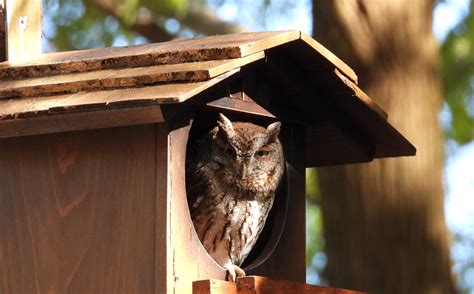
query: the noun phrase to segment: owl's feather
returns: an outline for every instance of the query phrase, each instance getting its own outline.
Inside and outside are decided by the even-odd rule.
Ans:
[[[187,191],[190,202],[191,216],[198,236],[204,247],[217,263],[227,269],[231,280],[244,273],[239,267],[244,260],[248,256],[264,226],[266,219],[274,201],[275,193],[284,171],[284,162],[282,146],[278,138],[280,127],[280,122],[271,124],[266,128],[246,122],[232,122],[221,114],[216,127],[211,130],[203,139],[199,140],[196,151],[187,160]]]

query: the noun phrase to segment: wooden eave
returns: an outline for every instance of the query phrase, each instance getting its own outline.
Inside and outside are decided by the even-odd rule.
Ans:
[[[368,161],[380,157],[415,155],[416,149],[388,123],[386,113],[357,86],[357,77],[354,71],[333,54],[313,39],[298,31],[235,34],[174,41],[163,43],[45,54],[36,59],[14,63],[2,62],[0,66],[0,138],[26,135],[164,121],[161,105],[181,103],[238,74],[241,69],[251,64],[271,64],[275,60],[276,67],[270,69],[275,74],[285,76],[287,70],[295,72],[304,77],[301,82],[307,101],[288,101],[296,111],[307,112],[308,108],[314,107],[323,99],[326,104],[331,104],[336,113],[343,112],[342,118],[325,125],[312,125],[311,120],[300,119],[306,126],[307,166]],[[317,80],[318,88],[324,95],[312,89],[313,80]],[[341,152],[345,147],[347,156],[332,154]],[[284,60],[289,56],[296,65]],[[292,82],[290,77],[288,83],[294,86],[299,82]]]

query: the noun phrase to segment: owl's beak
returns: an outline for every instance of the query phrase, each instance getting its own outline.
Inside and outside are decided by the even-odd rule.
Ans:
[[[244,164],[242,168],[242,171],[241,178],[244,179],[252,172],[253,158],[251,158],[247,161],[249,162],[244,162]]]
[[[242,171],[242,173],[241,178],[244,179],[246,178],[249,172],[249,168],[247,166],[243,166]]]

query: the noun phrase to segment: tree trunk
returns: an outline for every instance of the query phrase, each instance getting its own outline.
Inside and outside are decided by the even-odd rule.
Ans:
[[[323,168],[319,170],[324,226],[325,247],[328,263],[324,274],[331,286],[370,291],[374,293],[454,293],[449,247],[449,232],[446,227],[443,206],[442,168],[443,164],[443,138],[438,119],[441,104],[440,85],[437,74],[438,48],[431,31],[434,0],[363,1],[359,0],[313,1],[314,31],[316,39],[350,65],[358,74],[361,88],[379,104],[389,115],[389,121],[417,147],[417,157],[377,160],[373,163]]]

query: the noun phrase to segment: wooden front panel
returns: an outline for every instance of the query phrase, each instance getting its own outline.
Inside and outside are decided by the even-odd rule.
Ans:
[[[156,125],[137,126],[7,139],[0,140],[0,293],[154,293],[155,265],[155,231],[156,133]]]

